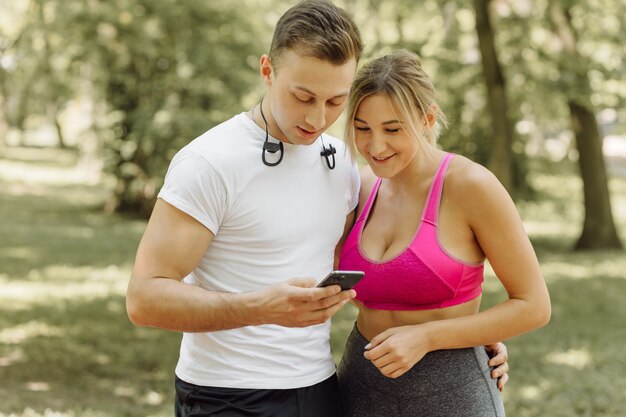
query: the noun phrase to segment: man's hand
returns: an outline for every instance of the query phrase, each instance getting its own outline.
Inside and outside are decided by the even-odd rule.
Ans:
[[[286,282],[274,285],[263,291],[261,303],[258,307],[261,320],[265,323],[269,323],[287,327],[305,327],[323,323],[330,319],[339,309],[356,296],[356,292],[352,290],[341,291],[339,285],[331,285],[327,287],[317,288],[315,279],[292,279]]]
[[[506,345],[500,342],[494,344],[486,345],[484,346],[490,358],[488,364],[494,369],[490,372],[493,379],[497,379],[497,385],[499,390],[502,391],[509,379],[508,374],[509,369],[508,360],[508,354]]]

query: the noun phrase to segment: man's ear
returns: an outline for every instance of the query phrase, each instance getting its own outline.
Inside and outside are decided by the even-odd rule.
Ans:
[[[267,54],[263,54],[260,59],[260,74],[263,82],[266,86],[270,86],[272,82],[272,75],[274,71],[272,64],[268,55]]]

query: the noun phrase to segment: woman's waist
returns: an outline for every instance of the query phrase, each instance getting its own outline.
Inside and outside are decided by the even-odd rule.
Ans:
[[[357,325],[358,329],[364,337],[370,340],[377,335],[390,328],[411,325],[417,325],[433,321],[449,319],[471,315],[477,313],[480,307],[481,295],[465,303],[449,307],[426,310],[390,310],[374,309],[366,307],[360,302],[355,302],[359,310],[357,321]]]

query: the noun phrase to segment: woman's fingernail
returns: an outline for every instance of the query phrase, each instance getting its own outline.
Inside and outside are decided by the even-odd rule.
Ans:
[[[365,350],[369,350],[371,347],[371,343],[368,343],[364,348]]]

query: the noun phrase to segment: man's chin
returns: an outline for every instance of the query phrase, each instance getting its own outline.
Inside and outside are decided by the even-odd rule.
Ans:
[[[306,137],[301,136],[303,135],[296,134],[294,135],[289,137],[289,140],[292,144],[297,145],[310,145],[316,142],[316,141],[320,135],[318,134],[314,136]]]

